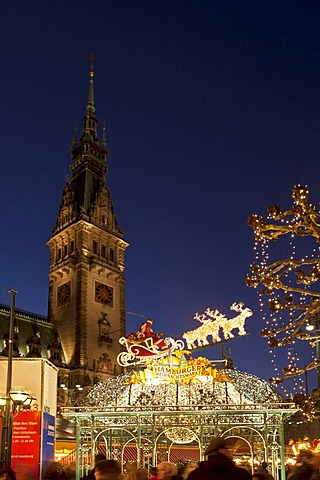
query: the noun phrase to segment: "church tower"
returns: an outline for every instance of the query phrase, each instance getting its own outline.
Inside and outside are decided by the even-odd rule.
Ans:
[[[116,357],[120,351],[119,338],[126,334],[125,315],[125,300],[124,253],[128,245],[123,238],[123,231],[118,226],[106,180],[108,154],[105,127],[103,127],[101,142],[98,138],[98,121],[95,114],[94,93],[94,74],[92,61],[89,76],[89,92],[85,115],[83,119],[83,130],[79,141],[75,130],[71,154],[71,178],[64,187],[56,222],[51,238],[47,243],[50,249],[49,295],[48,318],[57,328],[59,334],[67,368],[79,376],[78,384],[84,376],[90,380],[107,378],[119,373],[120,369],[116,362]]]

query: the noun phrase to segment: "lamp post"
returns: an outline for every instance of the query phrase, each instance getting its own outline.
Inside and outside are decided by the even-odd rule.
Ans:
[[[8,359],[7,370],[6,393],[2,395],[0,393],[0,408],[1,412],[0,416],[2,420],[1,435],[0,462],[1,467],[10,467],[11,461],[12,432],[13,418],[19,414],[21,408],[29,408],[33,399],[29,392],[20,387],[12,389],[12,377],[13,355],[13,343],[14,321],[15,298],[17,291],[0,285],[0,288],[5,290],[11,295],[10,310],[9,332],[8,341]]]
[[[2,418],[1,441],[0,460],[1,466],[10,466],[11,456],[12,430],[12,419],[10,414],[11,404],[10,394],[12,383],[12,371],[13,349],[13,341],[14,319],[15,298],[17,291],[1,286],[0,288],[7,290],[7,292],[11,294],[10,313],[8,347],[8,358],[7,375],[5,405],[3,406],[4,410],[4,414]]]
[[[32,401],[34,399],[31,394],[22,387],[17,387],[12,389],[8,395],[4,394],[0,394],[0,408],[1,412],[0,417],[2,420],[1,443],[0,463],[2,467],[10,468],[11,460],[12,432],[13,424],[13,419],[19,415],[21,409],[29,409]]]

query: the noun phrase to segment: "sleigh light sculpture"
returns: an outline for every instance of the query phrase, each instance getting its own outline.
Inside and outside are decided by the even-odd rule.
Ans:
[[[119,340],[120,344],[124,346],[127,351],[120,353],[117,358],[117,361],[120,366],[126,367],[135,364],[143,364],[152,359],[156,359],[168,356],[176,350],[184,350],[184,342],[181,340],[175,340],[170,337],[164,339],[165,346],[160,347],[155,343],[153,338],[142,339],[141,341],[132,341],[127,337],[121,337]]]

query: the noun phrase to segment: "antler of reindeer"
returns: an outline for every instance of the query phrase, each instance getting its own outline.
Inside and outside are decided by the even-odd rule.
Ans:
[[[237,303],[236,302],[231,305],[230,310],[233,310],[239,312],[241,312],[245,309],[243,309],[244,303],[241,302]]]
[[[225,318],[225,315],[219,312],[219,310],[210,310],[208,307],[205,312],[202,314],[201,315],[197,312],[194,317],[194,319],[199,321],[201,323],[205,323],[203,322],[210,320],[208,319],[216,320],[220,320]]]

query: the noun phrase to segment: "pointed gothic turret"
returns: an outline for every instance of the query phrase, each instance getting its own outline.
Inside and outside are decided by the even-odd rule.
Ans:
[[[57,327],[67,365],[71,370],[85,372],[93,371],[96,376],[99,358],[104,355],[107,347],[112,367],[108,372],[118,373],[116,358],[120,350],[118,338],[125,335],[124,264],[124,252],[128,245],[123,239],[123,231],[118,226],[106,178],[108,150],[106,144],[106,130],[103,124],[100,144],[98,136],[98,120],[95,114],[94,89],[94,71],[92,60],[89,75],[89,91],[86,111],[82,122],[83,128],[79,141],[75,129],[71,151],[71,179],[67,180],[63,192],[56,223],[53,229],[53,234],[48,243],[50,250],[50,272],[48,317]],[[107,316],[110,324],[110,332],[114,332],[108,346],[101,341],[101,326],[98,321],[102,314]]]

